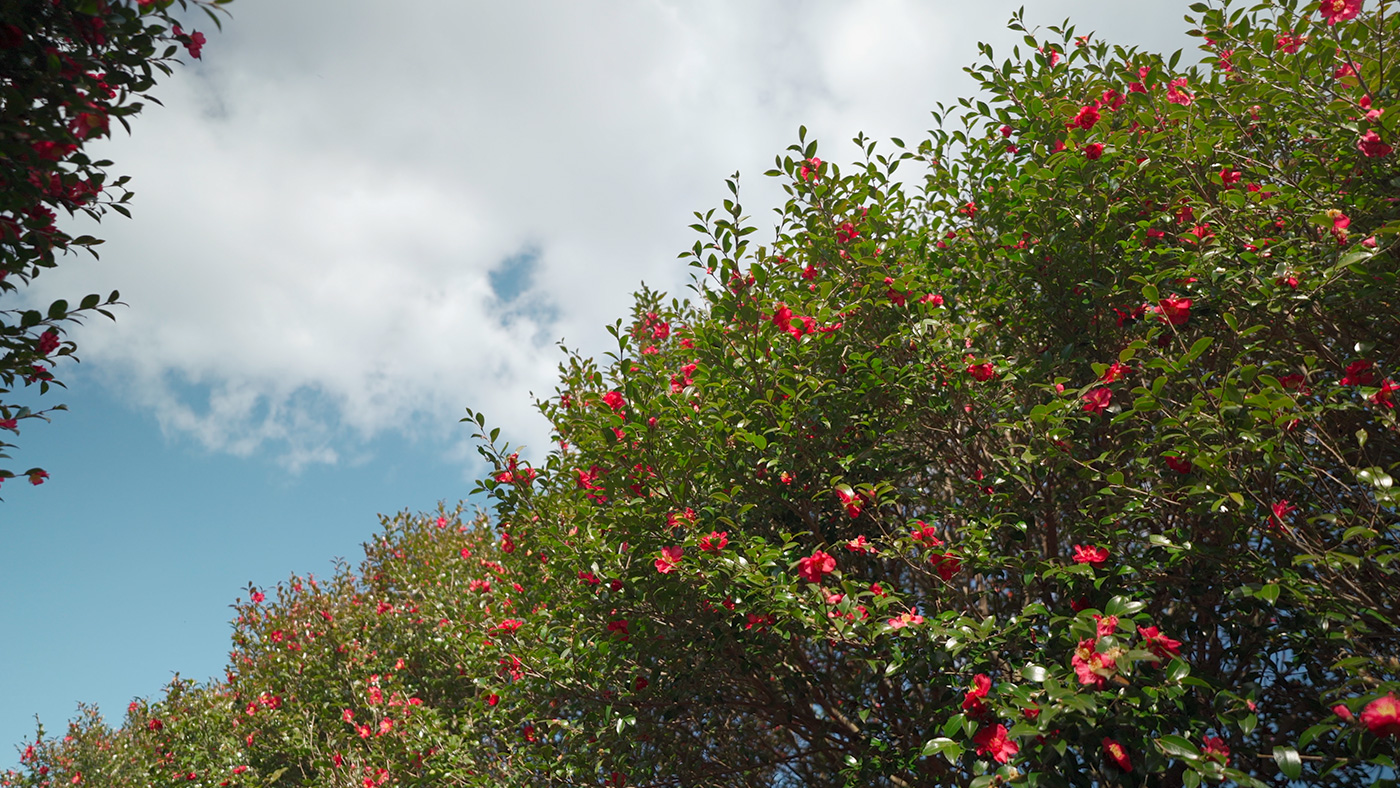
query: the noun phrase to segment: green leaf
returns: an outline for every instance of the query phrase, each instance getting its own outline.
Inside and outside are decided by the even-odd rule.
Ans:
[[[1302,773],[1302,763],[1300,755],[1294,747],[1284,746],[1274,746],[1273,751],[1273,758],[1281,773],[1289,779],[1296,780],[1300,778]]]
[[[1156,744],[1165,754],[1188,760],[1199,760],[1200,756],[1199,750],[1186,738],[1176,735],[1169,734],[1156,739]]]

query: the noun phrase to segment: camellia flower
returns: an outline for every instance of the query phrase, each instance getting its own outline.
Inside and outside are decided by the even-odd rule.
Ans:
[[[1072,559],[1075,563],[1088,564],[1094,567],[1100,567],[1108,560],[1109,552],[1106,548],[1099,546],[1074,545]]]
[[[1174,326],[1181,325],[1189,321],[1191,308],[1193,303],[1192,299],[1173,297],[1161,299],[1158,305],[1152,309],[1162,321]]]
[[[836,568],[835,558],[822,550],[816,550],[812,555],[799,560],[797,566],[799,575],[810,583],[820,584],[826,575],[832,573]]]
[[[1360,720],[1368,729],[1374,735],[1400,738],[1400,701],[1394,693],[1390,693],[1372,701],[1364,707],[1360,715]]]
[[[906,612],[897,617],[890,618],[887,623],[893,630],[924,623],[924,619],[921,615],[911,612]]]
[[[966,372],[979,382],[985,382],[991,379],[995,374],[994,366],[992,362],[987,362],[980,364],[969,365]]]
[[[1202,737],[1202,745],[1201,750],[1206,757],[1217,761],[1223,765],[1228,765],[1230,758],[1230,751],[1223,738],[1207,735]]]
[[[1359,386],[1368,385],[1374,381],[1373,362],[1365,359],[1360,359],[1349,364],[1346,368],[1344,377],[1340,381],[1341,385],[1348,386]]]
[[[929,555],[929,560],[943,581],[948,582],[960,569],[961,563],[954,553],[949,552],[939,554],[937,553]]]
[[[869,543],[866,537],[862,534],[853,539],[848,541],[845,546],[847,550],[860,553],[872,553],[876,552],[875,548]]]
[[[1102,745],[1105,752],[1124,772],[1132,772],[1132,766],[1126,750],[1120,743],[1115,740],[1105,737],[1102,741]]]
[[[1393,409],[1396,406],[1393,398],[1393,392],[1400,391],[1400,384],[1395,383],[1393,379],[1386,379],[1382,384],[1380,389],[1369,397],[1371,403]]]
[[[1193,464],[1190,459],[1180,456],[1166,456],[1165,461],[1169,468],[1178,473],[1183,474],[1191,473],[1193,469]]]
[[[655,560],[654,564],[658,572],[663,574],[667,574],[675,570],[679,566],[683,553],[683,546],[670,546],[661,548],[662,555]]]
[[[861,514],[863,506],[860,496],[854,492],[838,487],[835,491],[838,498],[848,514],[852,518],[856,518]]]
[[[699,546],[702,551],[707,552],[718,552],[725,548],[728,543],[727,532],[711,532],[711,534],[699,540]]]
[[[1094,143],[1089,143],[1083,146],[1083,152],[1086,158],[1090,160],[1096,160],[1100,159],[1104,150],[1104,145],[1096,142]]]
[[[1115,360],[1105,371],[1100,377],[1100,381],[1104,383],[1112,383],[1119,379],[1125,374],[1132,372],[1134,370]]]
[[[1294,512],[1297,511],[1297,507],[1293,506],[1286,500],[1280,500],[1272,505],[1271,523],[1274,527],[1283,528],[1286,526],[1285,519]]]
[[[493,629],[508,633],[516,632],[525,622],[519,619],[505,619]]]
[[[1179,656],[1181,642],[1161,634],[1156,626],[1139,626],[1138,633],[1143,637],[1145,647],[1161,659],[1167,659]]]
[[[612,410],[617,411],[622,409],[626,406],[626,402],[622,394],[618,391],[611,391],[603,395],[602,401],[609,406]]]
[[[1084,402],[1082,408],[1085,412],[1096,413],[1101,413],[1107,408],[1110,403],[1111,397],[1111,391],[1105,387],[1098,387],[1084,394],[1082,398]]]
[[[813,157],[802,162],[799,172],[800,177],[804,180],[817,180],[820,176],[820,170],[822,162],[819,158]]]
[[[1078,127],[1085,130],[1089,130],[1097,123],[1100,118],[1100,113],[1098,108],[1093,105],[1087,105],[1081,108],[1069,125]]]
[[[1167,101],[1183,106],[1191,106],[1195,95],[1183,89],[1188,85],[1187,79],[1183,77],[1171,81],[1168,88],[1167,95]]]
[[[988,696],[991,688],[991,678],[985,674],[976,674],[974,679],[972,688],[965,692],[962,709],[972,716],[981,716],[987,713],[988,709],[985,703],[982,699]]]
[[[1321,0],[1318,11],[1329,25],[1334,25],[1341,21],[1350,20],[1358,15],[1362,6],[1362,0]]]
[[[1080,641],[1071,660],[1072,666],[1080,683],[1095,689],[1103,689],[1107,683],[1107,676],[1116,670],[1116,662],[1114,658],[1096,651],[1096,639],[1087,639]]]
[[[1334,714],[1341,719],[1347,722],[1351,722],[1355,719],[1353,714],[1349,708],[1343,704],[1336,704],[1331,709]]]
[[[990,755],[997,763],[1007,763],[1019,750],[1019,745],[1009,739],[1007,729],[1004,725],[998,724],[994,726],[984,726],[974,735],[973,740],[978,755]]]
[[[37,486],[44,483],[44,482],[49,476],[48,472],[41,470],[35,470],[28,475],[28,478],[31,485]]]
[[[1383,142],[1375,130],[1367,130],[1360,138],[1357,143],[1358,150],[1365,156],[1371,158],[1378,158],[1388,156],[1393,150],[1392,146]]]

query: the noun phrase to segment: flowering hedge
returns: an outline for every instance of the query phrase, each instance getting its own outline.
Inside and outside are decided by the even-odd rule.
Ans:
[[[180,44],[197,59],[206,40],[202,32],[181,30],[173,11],[201,8],[217,23],[214,10],[232,0],[38,0],[0,3],[0,187],[0,297],[14,299],[43,270],[57,266],[61,255],[85,250],[95,255],[101,240],[90,235],[73,236],[59,228],[57,211],[99,219],[110,209],[129,216],[127,177],[108,178],[109,161],[92,159],[84,150],[90,141],[109,136],[114,121],[129,129],[129,119],[141,110],[158,72],[169,74]],[[41,396],[60,383],[54,376],[55,360],[73,355],[75,344],[63,338],[64,326],[96,313],[112,318],[109,308],[118,303],[118,292],[87,295],[75,304],[59,299],[44,309],[0,309],[0,430],[15,435],[26,420],[43,418],[63,405],[40,409],[13,401],[15,387],[35,387]],[[36,486],[49,476],[41,468],[32,468],[22,473]],[[0,483],[17,474],[0,466]],[[0,460],[13,445],[0,438]]]
[[[540,403],[559,445],[533,466],[470,413],[494,470],[481,484],[494,524],[459,525],[459,512],[391,520],[362,567],[319,587],[300,581],[240,605],[228,680],[174,687],[166,700],[136,705],[117,731],[80,717],[68,742],[41,741],[12,785],[102,777],[103,784],[536,785],[1280,785],[1393,785],[1400,728],[1400,519],[1391,475],[1400,461],[1394,398],[1398,348],[1394,126],[1400,20],[1387,2],[1192,6],[1207,61],[1198,68],[1050,28],[1010,54],[970,69],[984,97],[941,110],[931,139],[884,152],[862,137],[863,160],[843,168],[822,160],[804,132],[771,172],[789,191],[774,239],[760,247],[737,197],[698,217],[693,302],[643,290],[604,362],[569,354],[556,395]]]

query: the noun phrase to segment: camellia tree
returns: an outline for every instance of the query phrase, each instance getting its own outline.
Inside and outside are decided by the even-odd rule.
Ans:
[[[1399,349],[1395,136],[1400,21],[1390,3],[1274,1],[1243,9],[1224,3],[1191,7],[1207,56],[1197,68],[1050,27],[1011,54],[970,69],[984,98],[939,111],[931,139],[884,153],[862,138],[863,161],[841,169],[803,136],[774,167],[790,193],[772,243],[759,247],[737,197],[698,218],[693,302],[642,291],[607,360],[567,357],[556,396],[541,403],[560,444],[536,466],[521,459],[478,414],[492,515],[463,526],[458,511],[390,519],[361,566],[318,586],[300,579],[240,602],[227,680],[173,685],[164,700],[135,703],[119,729],[81,715],[64,740],[38,738],[9,785],[849,785],[1395,785],[1400,723],[1400,518],[1392,480],[1400,455],[1394,406]]]
[[[181,44],[191,57],[200,58],[205,34],[181,29],[174,12],[202,8],[217,25],[216,9],[232,0],[3,0],[0,4],[0,188],[0,299],[17,300],[34,277],[58,264],[61,255],[94,248],[103,241],[90,235],[74,236],[59,228],[58,211],[99,220],[110,209],[129,216],[127,177],[108,179],[109,160],[94,160],[85,150],[89,142],[109,136],[114,121],[129,129],[129,119],[140,111],[158,72],[168,74]],[[40,408],[14,401],[15,388],[35,388],[41,396],[60,383],[53,374],[56,359],[74,354],[74,342],[64,339],[64,327],[94,313],[110,316],[119,294],[87,295],[75,304],[59,299],[44,309],[0,308],[0,431],[18,435],[21,424],[64,406]],[[41,484],[48,474],[38,467],[22,472],[32,484]],[[0,482],[16,475],[15,471],[0,467]],[[0,438],[0,460],[13,445]]]

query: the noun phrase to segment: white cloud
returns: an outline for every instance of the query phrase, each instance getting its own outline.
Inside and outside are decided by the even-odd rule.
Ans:
[[[919,139],[931,107],[972,89],[959,68],[975,58],[975,37],[1014,41],[1002,28],[1012,4],[995,1],[960,7],[903,0],[797,3],[595,0],[494,4],[440,0],[396,5],[346,0],[240,1],[223,34],[211,34],[204,63],[179,70],[158,91],[166,107],[150,107],[110,149],[117,171],[134,174],[136,219],[110,218],[99,233],[109,239],[101,263],[74,261],[41,278],[38,298],[119,288],[132,307],[79,333],[84,358],[174,433],[190,435],[212,449],[246,455],[269,448],[289,466],[343,461],[359,442],[389,429],[461,438],[454,422],[465,404],[483,410],[508,433],[541,449],[546,435],[525,394],[552,391],[559,337],[592,353],[602,349],[602,325],[623,314],[639,280],[678,293],[688,274],[674,256],[691,244],[690,213],[719,203],[725,175],[742,170],[746,205],[762,227],[781,192],[759,176],[805,123],[823,140],[825,157],[840,161],[855,153],[845,142],[861,131]],[[1078,14],[1130,30],[1155,17],[1175,32],[1176,5],[1085,2],[1045,2],[1041,22]],[[490,273],[528,250],[538,250],[538,271],[509,310],[492,293]]]

